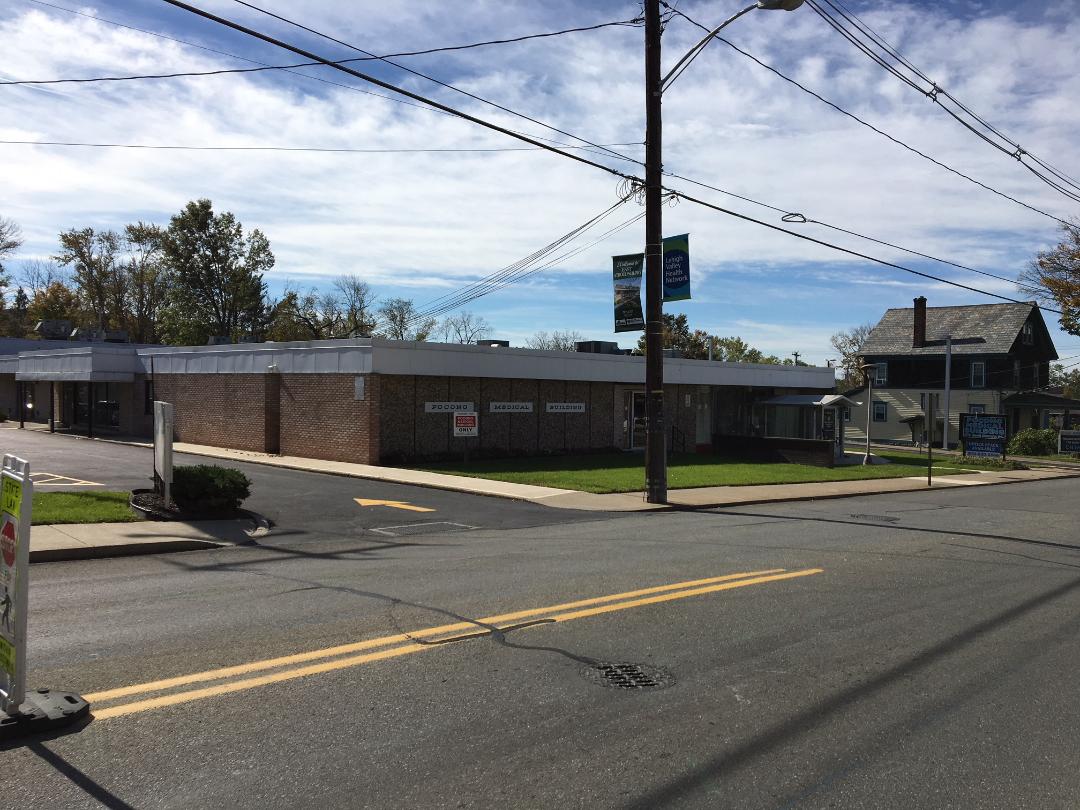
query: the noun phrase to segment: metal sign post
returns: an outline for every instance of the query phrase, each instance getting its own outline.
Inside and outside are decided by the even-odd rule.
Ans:
[[[475,412],[455,412],[453,415],[453,436],[463,438],[478,437],[478,414]],[[469,452],[469,444],[466,442],[464,452],[464,460],[468,464]]]
[[[30,538],[33,485],[28,461],[5,454],[0,471],[0,739],[43,731],[78,720],[89,712],[89,704],[76,694],[42,689],[26,693],[27,654],[27,622]]]
[[[155,488],[162,495],[166,508],[171,504],[172,462],[172,449],[174,430],[174,408],[172,404],[160,401],[154,401],[154,472]]]

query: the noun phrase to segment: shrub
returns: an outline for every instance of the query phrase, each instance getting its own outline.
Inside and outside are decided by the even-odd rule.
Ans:
[[[181,510],[189,512],[232,512],[239,508],[242,501],[250,496],[250,481],[245,474],[237,470],[210,465],[176,466],[173,471],[173,483],[171,489],[172,499]]]
[[[1027,429],[1017,433],[1010,441],[1008,447],[1008,453],[1015,455],[1029,455],[1033,456],[1050,455],[1057,452],[1057,432],[1052,429]]]

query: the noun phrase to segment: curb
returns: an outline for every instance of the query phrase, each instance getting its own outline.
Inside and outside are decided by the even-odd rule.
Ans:
[[[236,546],[231,543],[206,540],[186,539],[178,540],[150,541],[119,545],[90,546],[56,549],[31,550],[29,554],[30,563],[56,562],[123,557],[211,549]]]

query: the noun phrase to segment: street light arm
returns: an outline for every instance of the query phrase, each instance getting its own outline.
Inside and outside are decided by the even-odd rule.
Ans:
[[[756,2],[736,13],[710,32],[704,37],[684,55],[661,81],[661,92],[665,91],[678,76],[722,29],[744,15],[758,8],[760,3]]]

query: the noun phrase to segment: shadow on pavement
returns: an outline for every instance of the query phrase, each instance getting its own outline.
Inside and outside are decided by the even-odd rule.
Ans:
[[[136,810],[133,806],[127,803],[96,782],[85,773],[74,766],[58,754],[45,747],[39,740],[24,746],[30,751],[52,767],[91,797],[110,810]]]
[[[900,664],[889,669],[859,685],[839,692],[765,731],[746,743],[691,770],[629,803],[626,807],[647,810],[682,800],[714,779],[746,764],[757,757],[765,754],[813,728],[834,713],[848,708],[857,701],[869,698],[895,682],[912,675],[973,642],[978,638],[1076,590],[1080,585],[1080,579],[1074,579],[1061,586],[1025,601],[948,638]]]

